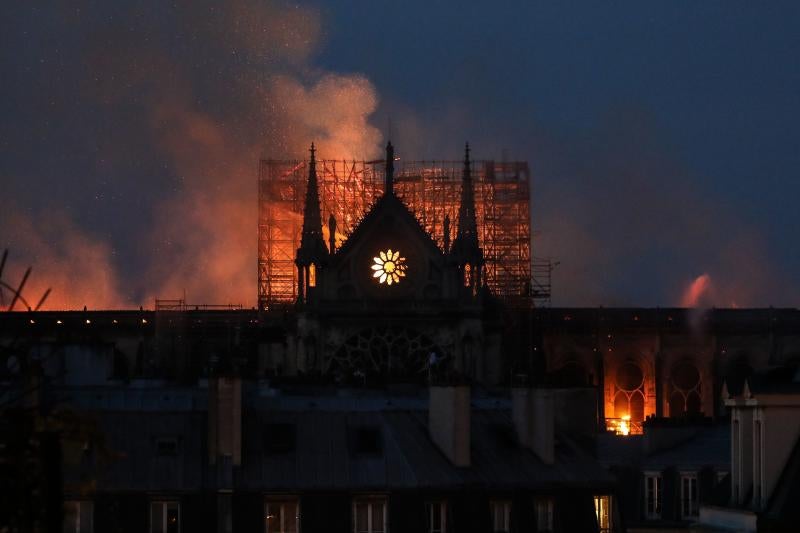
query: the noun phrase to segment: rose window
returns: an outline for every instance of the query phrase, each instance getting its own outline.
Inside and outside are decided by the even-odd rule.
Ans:
[[[400,256],[400,252],[389,249],[386,251],[380,251],[378,256],[373,258],[374,263],[371,267],[374,272],[372,278],[378,278],[379,283],[384,284],[391,285],[399,282],[401,278],[405,276],[406,269],[405,258]]]

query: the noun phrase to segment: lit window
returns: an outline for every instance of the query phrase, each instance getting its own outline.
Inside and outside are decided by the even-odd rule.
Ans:
[[[511,502],[507,501],[490,501],[491,522],[492,526],[491,532],[495,533],[508,533],[510,530],[510,520]]]
[[[642,428],[641,424],[645,417],[645,391],[644,374],[639,364],[632,360],[626,360],[616,369],[616,373],[611,384],[613,392],[613,408],[614,418],[606,418],[606,425],[607,429],[621,435],[636,434],[642,434]]]
[[[553,498],[535,498],[536,530],[539,533],[552,533],[553,529]]]
[[[372,498],[360,498],[353,501],[353,517],[354,533],[385,533],[387,529],[387,506],[386,499],[381,497],[376,497]]]
[[[647,519],[658,519],[661,517],[662,483],[662,477],[660,473],[649,473],[645,475],[645,515]]]
[[[316,287],[316,267],[314,263],[313,263],[309,265],[308,276],[308,282],[310,287]]]
[[[150,533],[180,533],[180,506],[178,501],[155,501],[151,503],[151,514]]]
[[[93,502],[89,501],[66,501],[64,504],[64,514],[63,529],[64,533],[93,533]]]
[[[438,502],[430,502],[426,504],[426,509],[428,528],[429,533],[446,533],[446,519],[447,513],[446,502],[440,501]]]
[[[612,521],[611,500],[611,496],[595,496],[594,501],[599,533],[611,533],[612,529]]]
[[[374,263],[371,267],[374,272],[372,278],[378,278],[379,283],[386,283],[388,286],[399,282],[401,278],[405,276],[406,269],[405,258],[400,256],[400,252],[390,250],[379,252],[379,256],[373,258]]]
[[[697,473],[681,473],[681,514],[682,518],[687,519],[695,517],[698,515],[698,502],[697,479]]]
[[[299,507],[297,499],[293,498],[276,499],[270,498],[265,503],[266,527],[266,533],[296,533],[299,529]]]

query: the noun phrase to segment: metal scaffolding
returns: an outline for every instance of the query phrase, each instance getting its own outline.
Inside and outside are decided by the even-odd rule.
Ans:
[[[479,235],[485,258],[487,283],[494,294],[517,305],[529,305],[533,296],[531,285],[530,174],[527,162],[478,161],[473,163],[473,177]],[[296,269],[294,261],[301,234],[303,203],[308,173],[306,161],[261,160],[259,174],[259,225],[258,292],[259,308],[266,309],[293,303],[296,298]],[[463,161],[397,161],[395,167],[395,190],[441,248],[444,244],[443,218],[448,214],[451,221],[451,242],[455,234],[460,196]],[[383,191],[384,160],[358,162],[324,160],[317,163],[323,224],[332,213],[337,221],[337,242],[343,242]]]

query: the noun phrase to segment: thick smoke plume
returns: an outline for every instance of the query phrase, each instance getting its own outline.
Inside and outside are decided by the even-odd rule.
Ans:
[[[322,20],[317,12],[273,2],[238,0],[231,2],[178,2],[176,6],[131,6],[116,12],[101,2],[91,2],[51,14],[60,21],[56,33],[65,36],[63,55],[70,54],[71,67],[42,71],[42,77],[66,77],[66,86],[76,94],[63,106],[87,111],[86,122],[62,125],[96,142],[82,154],[95,167],[88,176],[38,175],[43,192],[49,180],[66,179],[71,183],[65,197],[43,202],[71,207],[54,214],[26,210],[25,176],[17,180],[16,203],[24,207],[0,220],[0,241],[12,247],[13,273],[30,263],[35,267],[29,290],[34,293],[50,285],[54,290],[45,308],[104,308],[154,303],[152,299],[186,297],[190,302],[256,304],[257,174],[259,157],[304,157],[310,141],[316,141],[324,158],[372,158],[378,153],[382,134],[367,122],[379,102],[374,87],[363,75],[326,72],[313,67],[313,55],[320,42]],[[94,202],[73,196],[99,189]],[[110,195],[121,210],[103,207]],[[49,120],[68,120],[66,110]],[[114,244],[129,251],[116,256]],[[68,38],[75,31],[76,43]]]

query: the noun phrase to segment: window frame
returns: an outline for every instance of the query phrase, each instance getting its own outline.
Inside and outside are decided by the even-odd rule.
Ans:
[[[155,533],[153,521],[153,507],[157,505],[162,505],[161,519],[162,523],[161,530],[163,533],[167,533],[168,529],[168,516],[169,506],[174,504],[177,510],[177,529],[178,533],[181,533],[181,524],[182,520],[181,513],[181,502],[177,499],[151,499],[149,509],[150,509],[149,518],[149,533]]]
[[[490,507],[490,531],[493,533],[509,533],[511,530],[511,512],[512,504],[511,500],[505,499],[493,499],[489,501]],[[497,509],[502,509],[502,520],[503,524],[498,528],[498,515],[496,512]]]
[[[593,498],[595,506],[595,511],[597,519],[598,531],[600,533],[610,533],[614,530],[613,509],[612,505],[613,503],[613,499],[612,495],[606,494],[602,494],[598,495],[594,495]],[[599,505],[601,501],[605,501],[606,516],[607,520],[607,524],[604,528],[601,522],[600,505]]]
[[[76,520],[74,530],[71,526],[69,529],[70,532],[79,533],[93,533],[94,529],[93,525],[94,521],[94,508],[92,500],[70,499],[72,500],[64,500],[63,505],[65,519],[67,515],[66,510],[67,506],[75,506],[75,514]],[[88,507],[91,519],[87,529],[83,529],[81,522],[82,511],[84,506]],[[66,526],[66,520],[64,525]]]
[[[388,511],[389,513],[388,498],[384,495],[365,495],[359,496],[353,498],[351,507],[352,515],[352,529],[353,533],[388,533]],[[359,504],[367,504],[367,529],[358,530],[358,519],[357,512]],[[383,524],[381,529],[375,529],[373,523],[373,507],[378,504],[382,505]]]
[[[699,494],[698,490],[699,484],[697,472],[693,471],[684,471],[680,473],[680,513],[682,520],[689,520],[699,517]],[[687,489],[687,481],[689,486],[688,488],[689,492],[688,497],[686,493]]]
[[[433,500],[425,502],[427,529],[428,533],[447,533],[447,513],[448,509],[447,505],[447,501],[442,499],[443,500]],[[434,521],[433,509],[436,505],[439,509],[440,523],[438,529]]]
[[[646,520],[657,520],[661,519],[663,510],[663,504],[662,500],[663,492],[663,476],[661,472],[644,472],[644,512]],[[653,502],[652,510],[649,494],[651,490],[649,485],[652,480]]]
[[[291,495],[267,495],[264,499],[264,531],[267,533],[287,533],[288,530],[285,527],[285,515],[286,511],[285,506],[290,504],[294,505],[295,513],[295,517],[294,521],[295,525],[294,533],[299,533],[301,525],[301,515],[300,500],[297,496]],[[279,510],[279,529],[274,531],[270,530],[268,518],[270,515],[270,506],[278,506]]]
[[[547,496],[536,496],[534,499],[535,521],[536,533],[552,533],[554,530],[554,498]],[[545,513],[540,512],[544,507]]]

